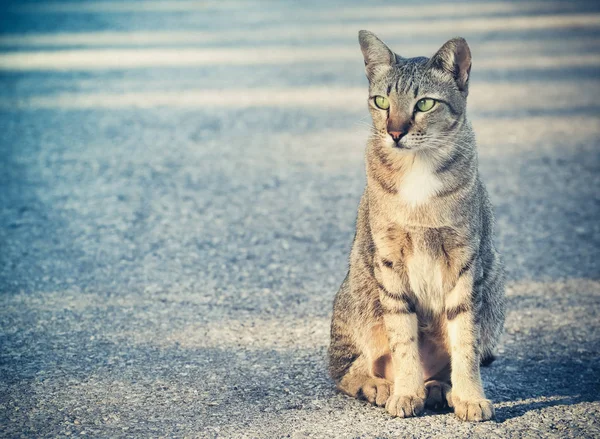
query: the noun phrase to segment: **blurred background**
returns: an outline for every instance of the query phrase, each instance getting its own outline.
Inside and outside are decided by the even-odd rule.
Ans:
[[[2,437],[79,435],[121,437],[385,437],[403,435],[491,437],[525,434],[600,438],[598,390],[600,371],[600,220],[600,6],[594,1],[357,2],[359,1],[90,1],[3,1],[0,8],[0,429]],[[499,424],[460,424],[450,413],[402,421],[390,419],[384,411],[337,394],[327,376],[325,359],[332,299],[345,274],[358,201],[365,183],[363,153],[368,134],[367,85],[357,38],[358,29],[372,30],[402,56],[431,56],[449,37],[464,36],[471,46],[473,61],[468,113],[477,133],[481,171],[496,209],[498,242],[508,269],[509,316],[499,359],[482,373],[487,393],[496,403]]]

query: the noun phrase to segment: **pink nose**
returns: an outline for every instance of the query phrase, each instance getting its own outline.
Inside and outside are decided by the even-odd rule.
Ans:
[[[404,134],[403,132],[399,131],[388,131],[388,132],[394,140],[395,141],[397,142]]]

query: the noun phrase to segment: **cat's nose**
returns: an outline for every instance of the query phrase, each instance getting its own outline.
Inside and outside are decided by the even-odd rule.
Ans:
[[[398,143],[400,139],[404,136],[405,132],[399,131],[388,131],[388,132],[392,138],[396,143]]]

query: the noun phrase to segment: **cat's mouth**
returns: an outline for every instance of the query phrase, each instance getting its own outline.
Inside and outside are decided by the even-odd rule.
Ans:
[[[397,150],[402,151],[409,151],[413,149],[413,148],[405,144],[401,143],[395,143],[391,146]]]
[[[391,147],[398,150],[404,150],[409,149],[408,146],[404,144],[401,140],[397,142],[393,140],[391,136],[387,136],[386,143]]]
[[[415,149],[415,145],[411,145],[407,143],[405,138],[397,140],[396,142],[391,136],[388,136],[387,140],[387,144],[391,147],[399,151],[411,151]]]

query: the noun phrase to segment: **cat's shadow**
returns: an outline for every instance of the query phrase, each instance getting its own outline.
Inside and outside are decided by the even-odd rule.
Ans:
[[[575,347],[571,350],[564,350],[559,354],[548,348],[547,358],[533,355],[513,358],[508,354],[502,355],[488,367],[483,367],[481,371],[487,396],[495,404],[495,418],[492,422],[501,423],[521,417],[532,411],[558,406],[569,406],[586,402],[600,401],[600,363],[597,356],[590,355],[590,351],[579,350]],[[452,408],[437,411],[426,409],[424,416],[436,416],[454,413]],[[534,352],[525,342],[523,346],[512,346],[510,353]],[[589,340],[592,348],[598,345],[597,340]]]
[[[526,400],[522,402],[512,404],[509,406],[496,407],[495,412],[495,422],[502,423],[508,420],[520,417],[531,411],[562,405],[571,405],[583,401],[578,398],[563,396],[564,397],[553,398],[541,401],[530,401]]]
[[[481,370],[487,390],[487,395],[495,404],[495,420],[499,423],[522,416],[531,411],[562,405],[572,405],[580,403],[600,400],[598,393],[600,370],[597,359],[591,358],[583,358],[573,353],[570,357],[564,356],[556,357],[551,360],[531,358],[521,359],[501,358],[488,368]]]

